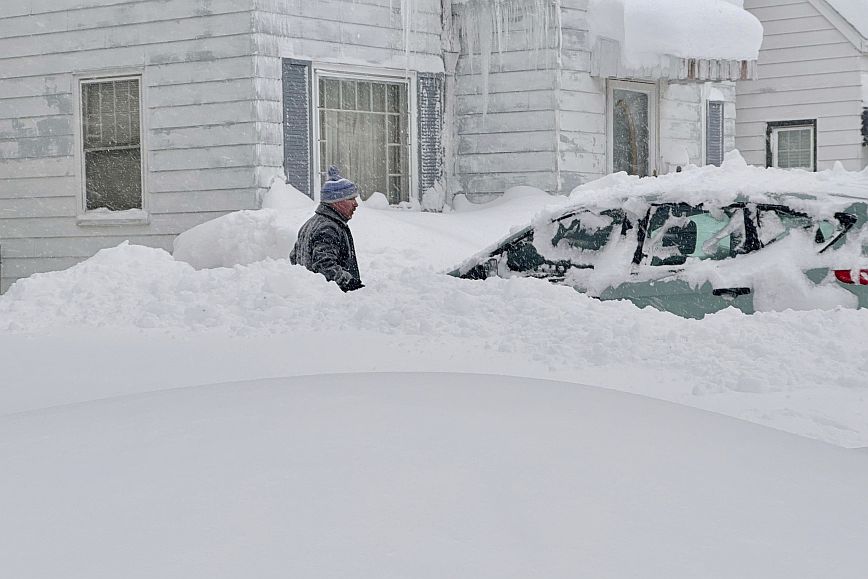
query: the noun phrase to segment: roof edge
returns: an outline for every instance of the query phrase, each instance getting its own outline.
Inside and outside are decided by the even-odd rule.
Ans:
[[[864,36],[841,14],[825,0],[807,0],[819,13],[825,17],[863,54],[868,54],[868,39]]]

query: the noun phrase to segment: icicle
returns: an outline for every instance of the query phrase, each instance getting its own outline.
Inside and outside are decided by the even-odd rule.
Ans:
[[[479,53],[483,104],[482,105],[483,117],[487,114],[492,51],[497,50],[499,63],[503,66],[503,53],[508,50],[511,30],[514,22],[521,21],[525,23],[523,28],[527,43],[527,49],[531,51],[535,66],[539,65],[539,53],[551,47],[549,36],[554,25],[557,25],[558,40],[556,45],[560,47],[560,28],[557,24],[558,0],[465,0],[459,16],[459,31],[470,61],[471,72],[475,72],[474,61]],[[553,6],[555,17],[553,21]]]

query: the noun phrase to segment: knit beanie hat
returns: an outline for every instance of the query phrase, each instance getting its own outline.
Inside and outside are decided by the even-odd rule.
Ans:
[[[356,185],[349,180],[341,176],[337,167],[333,165],[328,168],[328,180],[322,185],[320,200],[326,203],[332,203],[358,196],[358,191]]]

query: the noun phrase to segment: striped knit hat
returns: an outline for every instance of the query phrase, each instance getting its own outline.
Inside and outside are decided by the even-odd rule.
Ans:
[[[342,177],[339,172],[337,166],[331,165],[328,170],[328,180],[322,185],[320,200],[326,203],[332,203],[358,196],[358,191],[356,185],[348,179]]]

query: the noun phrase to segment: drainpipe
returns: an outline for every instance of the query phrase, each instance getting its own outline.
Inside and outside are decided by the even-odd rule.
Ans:
[[[452,0],[441,0],[441,18],[442,22],[441,37],[441,46],[444,64],[444,83],[442,139],[443,168],[442,175],[443,183],[446,193],[445,203],[451,207],[455,194],[461,191],[456,174],[457,160],[456,149],[456,112],[455,108],[456,82],[456,73],[460,52],[460,46],[458,38],[458,31],[453,17],[452,6]]]

